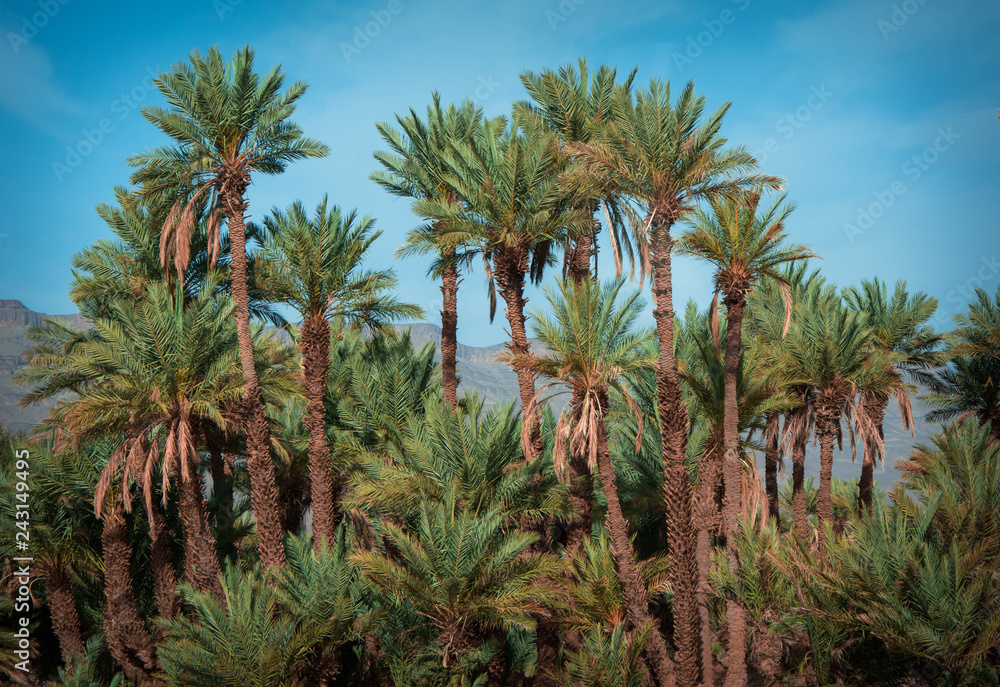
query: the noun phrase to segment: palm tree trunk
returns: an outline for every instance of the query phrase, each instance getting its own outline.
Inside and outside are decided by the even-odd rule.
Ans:
[[[707,687],[715,687],[715,661],[712,648],[711,613],[710,603],[711,595],[711,585],[709,579],[713,556],[711,538],[712,532],[716,530],[719,515],[715,497],[718,478],[718,447],[721,441],[716,439],[706,449],[702,456],[699,466],[699,484],[697,496],[697,531],[696,554],[699,582],[698,604],[700,617],[702,676],[702,682]]]
[[[495,274],[500,294],[506,305],[506,315],[510,328],[511,339],[507,345],[509,351],[515,355],[530,353],[530,344],[527,338],[525,308],[527,301],[523,294],[528,257],[526,251],[521,254],[512,254],[506,251],[495,255]],[[541,453],[540,417],[537,412],[530,419],[527,415],[529,408],[533,407],[535,392],[534,376],[528,369],[518,366],[514,368],[518,378],[519,392],[523,411],[525,415],[523,421],[532,423],[531,436],[533,455],[527,458],[533,458]]]
[[[820,445],[820,458],[821,462],[818,507],[818,511],[820,531],[820,542],[823,543],[823,528],[827,522],[833,523],[832,497],[831,492],[832,479],[833,447],[837,422],[839,422],[839,418],[823,417],[817,419],[816,431]]]
[[[727,557],[729,568],[734,575],[739,575],[739,560],[737,542],[738,523],[742,508],[742,468],[739,447],[739,412],[737,388],[742,342],[741,330],[743,318],[744,302],[738,297],[724,299],[727,309],[727,333],[724,363],[724,457],[723,468],[725,493],[724,508],[726,525]],[[747,680],[746,651],[746,620],[744,607],[735,598],[727,597],[727,625],[728,629],[726,687],[744,687]]]
[[[442,308],[440,312],[442,325],[440,354],[442,362],[443,400],[454,410],[457,406],[457,391],[458,387],[457,366],[457,293],[460,281],[458,268],[454,263],[449,263],[442,269]],[[455,253],[454,247],[448,247],[442,251],[445,258],[453,258]]]
[[[859,483],[859,496],[858,503],[859,513],[872,510],[872,496],[874,479],[873,475],[878,448],[875,441],[871,438],[866,437],[864,448],[862,471]],[[884,443],[884,434],[883,427],[885,410],[888,404],[888,398],[882,399],[869,394],[863,394],[862,405],[863,410],[867,415],[867,419],[876,426],[880,438]]]
[[[806,418],[808,414],[808,406],[804,404],[789,411],[786,421],[786,429],[792,433],[790,439],[792,458],[792,502],[794,522],[800,537],[806,537],[808,530],[808,513],[806,503],[804,487],[804,472],[805,454],[807,438],[806,433]]]
[[[695,531],[693,525],[692,490],[689,472],[685,462],[685,449],[687,438],[687,412],[681,396],[673,350],[673,327],[674,311],[672,301],[670,223],[653,221],[652,260],[653,269],[654,313],[659,341],[659,353],[655,369],[664,471],[664,486],[666,506],[666,525],[671,557],[670,582],[673,593],[674,641],[676,646],[677,682],[680,687],[694,687],[698,680],[699,646],[700,635],[697,596],[698,592]]]
[[[330,328],[327,319],[320,314],[311,314],[305,317],[301,331],[301,348],[304,382],[308,403],[306,426],[309,433],[309,470],[311,495],[313,540],[315,552],[319,553],[323,538],[332,539],[336,522],[334,482],[330,460],[330,454],[325,432],[325,414],[324,401],[329,363]]]
[[[766,444],[765,451],[765,488],[768,500],[769,518],[775,522],[776,527],[780,532],[780,515],[778,481],[779,433],[780,414],[773,413],[766,418],[765,440]]]
[[[215,540],[209,529],[202,491],[203,485],[200,475],[194,469],[190,479],[180,479],[178,484],[179,498],[179,513],[182,525],[185,556],[186,576],[189,582],[199,590],[211,593],[218,601],[224,599],[220,580],[221,570]]]
[[[204,431],[204,438],[211,457],[210,470],[212,481],[212,492],[217,504],[214,516],[215,531],[218,535],[217,546],[223,560],[236,555],[236,548],[230,542],[223,547],[218,540],[228,541],[228,531],[233,525],[233,476],[231,467],[223,452],[221,441],[217,435],[210,431]]]
[[[245,177],[228,180],[229,186],[221,195],[227,219],[231,249],[231,271],[232,291],[235,304],[237,330],[241,367],[244,380],[244,421],[247,438],[248,468],[251,485],[251,503],[256,522],[261,560],[265,568],[284,565],[284,552],[278,506],[278,494],[273,463],[270,452],[271,438],[253,356],[253,341],[249,323],[247,268],[244,217],[247,204],[244,195],[249,182],[249,173],[244,173]]]
[[[567,274],[575,285],[579,286],[586,280],[592,278],[591,267],[591,254],[593,242],[590,232],[585,232],[576,238],[569,256],[567,267]]]
[[[598,469],[607,502],[606,525],[610,536],[612,554],[618,569],[618,574],[623,588],[627,613],[632,624],[637,627],[647,622],[653,622],[649,614],[646,588],[636,565],[628,532],[628,524],[621,509],[613,466],[611,462],[602,414],[597,430],[597,459]],[[668,653],[666,644],[655,623],[646,649],[656,684],[662,687],[674,684],[674,667]],[[606,399],[602,399],[602,407],[607,408]]]
[[[180,612],[181,601],[176,592],[177,581],[170,541],[169,531],[164,517],[155,504],[150,524],[151,552],[151,559],[154,593],[157,603],[158,615],[165,619],[172,619]]]
[[[68,668],[75,657],[83,655],[84,649],[80,620],[76,605],[72,587],[65,564],[59,559],[47,561],[41,566],[44,579],[47,602],[52,622],[53,631],[58,639],[63,663]]]
[[[150,633],[138,612],[133,590],[130,566],[132,551],[125,522],[120,505],[109,506],[103,517],[102,548],[105,570],[104,578],[106,601],[104,633],[112,656],[128,676],[143,685],[162,685],[160,681],[152,677],[153,673],[159,670],[159,662]]]

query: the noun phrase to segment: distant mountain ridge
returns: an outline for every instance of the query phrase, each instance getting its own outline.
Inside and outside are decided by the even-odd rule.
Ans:
[[[79,314],[50,316],[29,309],[17,300],[0,300],[0,424],[14,431],[27,431],[46,416],[54,401],[43,402],[22,409],[17,406],[27,389],[13,385],[13,375],[25,366],[23,352],[31,345],[26,336],[27,327],[40,323],[47,317],[58,317],[77,327],[87,324]],[[460,381],[459,394],[476,388],[488,407],[513,400],[519,406],[519,394],[516,375],[507,365],[497,362],[497,356],[507,348],[503,343],[485,347],[475,347],[458,344],[456,355]],[[885,421],[886,471],[876,468],[876,479],[887,485],[898,479],[898,472],[892,467],[897,459],[906,457],[915,443],[930,444],[930,435],[939,429],[921,420],[928,410],[918,399],[913,398],[913,412],[916,423],[916,438],[902,428],[899,412],[894,403],[889,405]],[[414,346],[419,347],[431,341],[440,349],[441,327],[431,323],[396,324],[396,331],[409,331]],[[835,452],[834,476],[841,479],[856,479],[861,469],[860,448],[857,461],[852,463],[850,447],[845,446],[845,452]],[[810,444],[807,456],[807,474],[818,474],[818,449]],[[558,396],[552,403],[559,406],[566,400]]]
[[[27,431],[47,415],[54,402],[44,402],[22,409],[17,406],[27,390],[23,387],[15,386],[13,382],[14,374],[25,367],[23,353],[31,345],[26,336],[26,331],[30,326],[42,324],[45,318],[52,317],[65,320],[72,325],[80,328],[85,322],[80,314],[51,316],[29,309],[20,300],[0,300],[0,423],[14,431]]]

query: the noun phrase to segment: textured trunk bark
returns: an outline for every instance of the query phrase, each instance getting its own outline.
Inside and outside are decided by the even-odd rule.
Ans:
[[[173,555],[170,543],[170,534],[164,517],[155,504],[150,526],[151,548],[151,564],[153,568],[153,577],[154,595],[157,601],[158,616],[165,619],[172,619],[180,612],[181,601],[176,592],[177,579],[173,561]]]
[[[579,236],[574,242],[569,258],[567,269],[567,275],[572,280],[575,285],[579,286],[586,280],[592,278],[591,265],[591,256],[593,241],[590,233],[586,233]]]
[[[859,514],[872,509],[873,476],[877,451],[876,442],[866,437],[864,448],[862,471],[859,483],[859,497],[858,502]],[[877,428],[879,437],[884,441],[883,423],[885,411],[888,404],[888,399],[880,399],[868,394],[864,394],[862,406],[869,422],[874,423]]]
[[[526,354],[530,352],[530,344],[527,338],[525,308],[527,301],[523,293],[528,264],[528,255],[524,250],[513,253],[507,252],[498,253],[495,260],[495,274],[500,294],[506,305],[506,315],[510,328],[511,341],[506,345],[512,354]],[[533,402],[535,393],[534,374],[520,367],[516,367],[520,397],[524,414],[524,422],[532,423],[531,440],[533,455],[527,456],[530,460],[542,452],[542,444],[540,432],[540,417],[537,412],[530,418],[527,413]]]
[[[624,593],[627,613],[632,624],[636,627],[652,620],[649,613],[646,588],[634,559],[628,531],[628,524],[621,510],[615,476],[602,419],[597,429],[597,458],[598,468],[607,503],[606,523],[611,543],[611,547]],[[665,642],[655,623],[646,650],[656,685],[663,687],[674,684],[674,668]],[[606,400],[602,398],[602,406],[606,408]]]
[[[301,349],[304,381],[308,402],[306,424],[309,435],[309,471],[311,495],[313,540],[315,552],[319,553],[323,537],[332,540],[337,519],[336,512],[334,482],[325,430],[325,415],[324,400],[329,363],[330,327],[323,315],[309,315],[304,320],[301,332]]]
[[[442,271],[442,308],[440,312],[442,325],[440,354],[442,363],[443,399],[454,410],[457,406],[458,377],[457,372],[457,293],[459,286],[459,272],[457,266],[453,264],[447,264]],[[454,256],[455,250],[452,246],[443,250],[443,257],[448,258]]]
[[[44,562],[41,567],[45,583],[46,596],[54,632],[59,642],[61,654],[64,666],[69,667],[75,656],[84,654],[84,646],[79,615],[76,607],[73,589],[65,564],[58,559]]]
[[[832,481],[833,447],[837,423],[840,418],[818,418],[816,430],[820,445],[820,457],[821,461],[818,506],[818,511],[820,530],[820,542],[823,542],[823,528],[827,522],[833,523],[834,519],[833,515],[831,489]]]
[[[774,522],[780,532],[780,518],[778,476],[779,426],[780,416],[777,412],[767,416],[765,434],[766,438],[765,457],[765,488],[768,500],[768,506],[769,516]]]
[[[806,537],[808,530],[808,514],[805,497],[804,486],[804,471],[806,440],[805,431],[801,429],[801,436],[791,436],[792,468],[792,501],[794,522],[800,537]],[[804,417],[808,412],[808,407],[804,405],[789,411],[789,422],[793,428],[804,421]]]
[[[533,687],[559,687],[559,684],[551,677],[559,669],[560,647],[560,630],[559,623],[553,618],[540,618],[537,623],[536,638],[537,663],[534,676],[525,680],[524,684]]]
[[[159,662],[150,632],[139,615],[134,595],[130,567],[132,553],[125,521],[120,511],[120,506],[116,505],[108,508],[103,518],[102,545],[105,573],[104,581],[106,598],[105,621],[105,635],[112,656],[128,676],[143,685],[162,685],[160,681],[153,677],[153,673],[159,670]]]
[[[181,479],[178,484],[179,498],[179,513],[182,525],[185,558],[186,576],[189,582],[201,591],[210,593],[220,601],[224,598],[220,578],[221,572],[215,540],[208,526],[207,516],[202,495],[203,483],[196,470],[192,472],[191,479]]]
[[[711,627],[711,587],[709,576],[712,567],[713,551],[711,537],[713,532],[718,532],[721,517],[716,496],[721,460],[720,450],[724,443],[721,437],[717,435],[706,447],[700,461],[698,477],[699,481],[696,506],[696,525],[697,529],[696,558],[699,582],[698,605],[701,624],[700,629],[702,673],[702,683],[707,687],[715,687],[715,661],[712,649],[713,639]]]
[[[232,470],[223,453],[220,439],[211,432],[206,431],[204,437],[211,456],[212,491],[216,501],[217,509],[214,515],[215,531],[218,535],[217,542],[228,541],[228,531],[233,525],[233,491]],[[224,560],[237,555],[236,548],[231,542],[224,546],[220,543],[216,543],[218,550]]]
[[[574,511],[579,515],[567,523],[566,546],[567,556],[571,557],[582,549],[584,540],[592,532],[593,476],[589,467],[587,456],[581,453],[571,451],[569,462],[569,499]],[[580,421],[584,394],[578,389],[574,389],[571,400],[571,409],[574,425]]]
[[[715,687],[714,655],[712,645],[710,602],[711,590],[709,580],[709,573],[711,569],[712,554],[711,537],[709,530],[704,527],[699,527],[697,535],[696,552],[699,580],[699,593],[698,604],[701,623],[701,642],[702,682],[707,687]]]
[[[242,372],[244,380],[244,421],[247,438],[248,468],[251,485],[251,503],[256,523],[261,560],[265,568],[284,565],[284,552],[278,506],[278,495],[273,464],[270,452],[271,438],[253,356],[253,341],[249,322],[247,268],[244,217],[247,205],[244,195],[250,179],[248,173],[242,177],[230,180],[222,195],[229,231],[231,250],[231,271],[232,291],[236,309],[237,334]]]
[[[742,341],[741,331],[744,308],[743,298],[737,297],[723,299],[727,309],[727,333],[724,363],[724,463],[723,467],[725,491],[724,507],[727,544],[726,549],[729,568],[735,575],[739,576],[739,560],[737,542],[738,522],[742,509],[742,468],[739,449],[739,411],[737,387]],[[727,628],[728,638],[726,687],[744,687],[747,681],[745,611],[741,603],[734,598],[727,597]]]
[[[681,396],[673,350],[673,327],[674,311],[672,302],[670,222],[653,222],[652,259],[653,271],[654,313],[659,341],[659,353],[656,364],[657,395],[664,469],[664,486],[666,506],[666,525],[671,558],[670,583],[673,591],[674,641],[676,646],[677,684],[681,687],[694,687],[699,677],[699,654],[700,634],[697,598],[698,592],[695,531],[693,526],[692,491],[689,473],[685,461],[685,449],[687,438],[687,412]]]

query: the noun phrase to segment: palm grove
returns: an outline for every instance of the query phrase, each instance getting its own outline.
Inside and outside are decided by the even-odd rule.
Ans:
[[[15,680],[54,685],[496,685],[997,684],[1000,584],[991,564],[1000,552],[999,299],[983,292],[945,335],[929,328],[935,300],[876,279],[839,290],[807,263],[814,255],[785,234],[793,205],[748,152],[719,134],[728,104],[711,113],[690,83],[675,95],[667,83],[580,64],[521,75],[528,96],[506,117],[488,118],[473,104],[432,103],[376,125],[383,141],[371,179],[409,202],[418,221],[397,253],[427,256],[442,293],[440,362],[390,325],[423,313],[397,297],[394,273],[363,266],[378,232],[374,220],[322,198],[274,209],[260,224],[245,222],[254,178],[330,152],[291,120],[306,84],[287,85],[280,68],[259,75],[248,47],[226,62],[215,48],[179,64],[155,81],[166,105],[142,110],[170,144],[131,156],[132,177],[98,213],[114,234],[75,255],[71,296],[90,326],[78,330],[56,320],[31,329],[24,403],[57,399],[31,440],[3,441],[3,579],[12,591],[19,497],[14,446],[30,450],[30,535],[35,574],[31,674],[16,669],[13,592],[0,598],[0,666]],[[459,395],[456,368],[458,285],[480,269],[488,283],[491,317],[502,299],[510,337],[504,359],[518,375],[519,400],[487,410],[474,392]],[[887,406],[897,402],[907,428],[919,382],[943,431],[902,461],[903,481],[887,494],[874,485]],[[714,266],[715,292],[710,308],[672,309],[672,255],[691,255]],[[594,275],[599,239],[651,295],[655,329],[638,327],[644,300],[620,278],[601,284]],[[832,480],[833,448],[845,443],[861,455],[857,483]],[[808,442],[820,446],[820,484],[803,477]],[[527,283],[545,283],[547,309],[527,311]],[[792,476],[781,489],[777,478],[789,461]],[[561,393],[569,399],[561,412],[548,401]]]

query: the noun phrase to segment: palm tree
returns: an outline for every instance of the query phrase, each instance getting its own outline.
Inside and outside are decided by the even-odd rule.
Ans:
[[[859,393],[885,394],[894,385],[895,375],[891,367],[900,360],[900,355],[878,349],[872,343],[873,332],[864,313],[853,312],[843,306],[838,299],[819,304],[799,317],[776,354],[780,365],[789,377],[810,390],[809,413],[820,445],[821,463],[818,512],[821,530],[825,523],[833,523],[831,488],[834,441],[841,441],[841,419],[846,415],[848,419],[856,419],[859,412]],[[861,423],[862,437],[877,440],[874,428]]]
[[[725,433],[727,405],[726,367],[724,350],[728,350],[729,324],[718,325],[716,312],[698,313],[692,301],[679,324],[677,357],[680,377],[687,395],[693,434],[687,448],[698,457],[697,518],[697,559],[700,588],[699,608],[702,619],[702,667],[704,684],[714,684],[714,662],[710,621],[711,585],[709,579],[713,560],[711,534],[726,534],[727,542],[734,538],[723,522],[719,499],[723,463],[725,459]],[[790,398],[773,384],[773,375],[767,367],[766,355],[761,346],[753,345],[741,349],[736,381],[739,419],[738,432],[739,464],[743,464],[752,445],[750,435],[765,428],[764,419],[776,415],[789,406]],[[692,440],[703,435],[700,452]]]
[[[199,206],[208,205],[208,238],[213,257],[218,254],[218,226],[224,217],[232,250],[231,275],[241,367],[245,383],[243,390],[253,506],[259,534],[261,556],[266,567],[282,564],[284,559],[267,420],[254,361],[249,317],[245,222],[247,206],[246,192],[254,173],[273,174],[283,172],[289,162],[302,158],[326,156],[328,147],[307,137],[289,119],[307,84],[298,81],[282,94],[284,75],[276,67],[261,78],[254,70],[254,52],[247,46],[235,53],[230,64],[225,65],[217,48],[212,47],[204,57],[195,50],[190,57],[190,65],[180,64],[154,81],[172,109],[143,106],[142,115],[177,143],[174,147],[156,148],[130,157],[128,163],[136,168],[131,182],[142,185],[142,195],[176,199],[161,232],[161,255],[164,269],[172,259],[180,277],[188,266],[190,236]]]
[[[936,309],[937,301],[921,292],[910,295],[903,280],[896,283],[892,297],[888,297],[886,284],[876,278],[862,281],[861,288],[845,288],[842,295],[849,308],[867,314],[869,324],[873,329],[873,345],[883,351],[900,353],[902,357],[895,367],[898,377],[889,395],[881,396],[869,391],[862,393],[860,407],[867,423],[874,425],[879,440],[865,441],[862,472],[859,483],[859,509],[871,510],[872,504],[873,475],[876,455],[884,461],[884,456],[881,450],[884,440],[883,422],[886,408],[892,396],[896,397],[905,429],[912,430],[913,422],[909,393],[911,388],[903,381],[907,377],[912,381],[927,381],[929,368],[943,363],[942,356],[936,351],[942,339],[926,325]]]
[[[638,571],[629,537],[628,524],[622,512],[615,475],[610,456],[605,418],[609,410],[609,394],[613,389],[629,402],[629,398],[622,384],[622,378],[653,366],[651,351],[644,343],[652,337],[652,331],[633,332],[632,328],[643,307],[636,292],[618,305],[616,299],[623,285],[621,280],[602,285],[584,279],[578,287],[561,281],[558,292],[546,291],[553,315],[534,313],[533,333],[547,351],[544,355],[528,355],[511,359],[512,365],[527,369],[552,383],[566,384],[582,402],[579,408],[563,414],[556,429],[554,456],[557,472],[566,474],[566,451],[587,456],[589,470],[598,470],[608,506],[605,523],[610,535],[612,551],[624,591],[629,621],[638,630],[650,621],[645,585]],[[663,637],[654,631],[647,645],[657,683],[665,686],[672,677],[673,667]],[[582,506],[584,527],[570,541],[570,554],[578,552],[585,531],[589,530],[589,495],[577,493],[574,506]]]
[[[16,460],[13,452],[4,457],[4,449],[0,449],[0,479],[4,485],[0,499],[0,537],[5,543],[0,558],[10,559],[25,555],[16,550],[17,532],[30,531],[31,565],[44,583],[44,596],[54,633],[58,640],[63,663],[67,667],[85,654],[85,631],[79,610],[82,606],[77,589],[100,579],[101,564],[100,547],[100,525],[94,516],[90,501],[99,472],[85,451],[73,456],[72,451],[53,452],[51,442],[33,441],[27,445],[30,461]],[[17,490],[16,485],[30,468],[30,501],[26,492]],[[7,433],[0,431],[0,441],[7,442]],[[24,528],[30,522],[30,530]]]
[[[987,292],[982,289],[976,288],[976,300],[970,304],[968,312],[957,314],[954,319],[957,325],[949,336],[951,343],[951,352],[955,355],[979,355],[1000,358],[1000,288],[999,286],[992,300]]]
[[[118,436],[113,454],[95,490],[99,516],[109,486],[119,479],[126,494],[133,480],[139,483],[154,536],[158,519],[153,499],[157,477],[161,478],[163,499],[167,499],[171,479],[177,483],[189,581],[199,588],[221,594],[218,578],[221,572],[214,538],[209,529],[204,503],[198,443],[210,426],[226,433],[238,425],[243,379],[233,373],[238,353],[232,320],[233,302],[211,294],[215,285],[207,282],[200,297],[185,304],[179,285],[172,290],[160,281],[147,284],[145,301],[110,304],[110,317],[94,319],[94,337],[75,346],[69,354],[52,356],[52,346],[39,338],[46,332],[32,332],[39,346],[31,352],[31,365],[21,376],[25,382],[43,382],[25,396],[25,403],[39,400],[67,388],[66,378],[79,377],[78,397],[64,401],[54,411],[54,417],[76,441],[98,439],[112,433]],[[271,394],[289,390],[282,374],[259,361]],[[132,499],[124,499],[128,510]]]
[[[559,68],[558,73],[547,69],[537,74],[530,71],[522,72],[520,79],[535,104],[520,102],[515,104],[515,109],[527,110],[542,118],[548,127],[555,131],[563,145],[587,143],[597,135],[602,125],[611,115],[611,105],[616,87],[629,91],[636,72],[632,70],[621,85],[616,83],[617,70],[603,64],[595,73],[589,70],[582,57],[576,70],[572,64]],[[592,219],[589,226],[583,225],[577,234],[569,237],[564,264],[564,277],[568,276],[577,284],[591,277],[591,259],[600,225],[593,218],[602,199],[600,195],[593,197],[576,196],[569,201],[573,207],[586,213]],[[617,209],[616,204],[605,196],[604,200],[610,212]]]
[[[357,328],[366,327],[376,329],[397,318],[423,316],[418,306],[398,302],[390,293],[397,283],[392,270],[363,271],[362,267],[369,248],[382,233],[373,231],[374,220],[366,217],[359,221],[355,210],[344,214],[338,206],[328,208],[325,195],[311,219],[301,202],[293,203],[286,211],[274,210],[264,221],[264,247],[258,263],[258,276],[261,288],[275,300],[287,302],[303,316],[299,344],[302,357],[303,378],[308,404],[306,423],[309,434],[309,464],[314,541],[318,552],[323,537],[332,537],[336,522],[336,490],[331,469],[329,448],[327,444],[324,405],[329,365],[330,317]]]
[[[445,160],[452,145],[459,141],[467,140],[480,123],[482,111],[467,100],[459,109],[452,105],[442,110],[439,93],[434,92],[424,122],[411,108],[409,116],[395,116],[401,132],[384,122],[375,125],[389,148],[389,152],[379,151],[373,155],[386,169],[372,174],[371,178],[391,193],[416,200],[434,199],[447,203],[458,202],[445,181],[448,170]],[[398,250],[399,255],[434,252],[439,255],[431,271],[442,278],[441,344],[440,348],[444,388],[443,399],[454,408],[458,405],[458,380],[456,366],[457,340],[457,293],[460,280],[459,266],[455,245],[441,243],[444,226],[439,220],[429,227],[420,227],[410,232],[404,245]]]
[[[807,530],[808,520],[804,489],[805,481],[805,453],[812,426],[810,422],[810,403],[813,397],[812,390],[782,369],[777,360],[790,324],[837,296],[835,287],[826,284],[818,269],[810,270],[807,260],[789,264],[782,272],[782,278],[791,288],[786,288],[771,280],[764,280],[760,287],[749,298],[750,327],[755,341],[761,346],[765,366],[770,372],[776,391],[786,392],[793,401],[783,413],[773,413],[767,418],[765,461],[766,488],[770,509],[776,513],[779,499],[777,477],[779,458],[784,453],[792,453],[792,484],[793,518],[799,532],[804,535]],[[784,414],[783,428],[779,425]],[[789,313],[789,299],[793,305]]]
[[[787,287],[777,270],[782,264],[815,256],[803,246],[781,245],[785,237],[784,224],[795,205],[784,204],[785,196],[779,196],[769,208],[761,208],[759,194],[750,194],[739,200],[711,199],[711,214],[701,209],[688,216],[693,228],[679,239],[679,252],[704,259],[715,266],[716,300],[721,291],[726,310],[727,332],[724,364],[725,376],[724,447],[723,469],[725,492],[725,516],[728,562],[734,573],[738,575],[738,557],[736,537],[739,517],[742,511],[742,486],[744,473],[739,448],[739,421],[737,381],[742,349],[742,329],[747,297],[761,278],[769,278]],[[745,646],[745,615],[742,607],[734,598],[727,601],[727,621],[729,636],[729,665],[726,675],[726,686],[742,686],[746,681],[745,653],[735,648]],[[717,317],[717,310],[713,307],[711,317]]]
[[[259,568],[247,571],[234,564],[226,569],[224,602],[189,586],[181,587],[191,614],[161,623],[167,641],[162,643],[160,652],[168,685],[227,687],[280,687],[286,685],[326,684],[336,675],[338,667],[329,655],[346,641],[355,638],[353,588],[358,574],[350,566],[343,536],[338,536],[315,553],[306,538],[289,538],[288,567],[275,577],[262,574]]]
[[[495,312],[495,296],[497,288],[505,303],[511,338],[507,348],[514,357],[530,352],[525,323],[525,280],[540,281],[544,267],[551,262],[551,245],[586,219],[583,212],[565,209],[565,194],[556,185],[563,163],[555,136],[545,131],[535,122],[522,122],[516,118],[508,125],[503,117],[477,125],[472,142],[455,144],[449,161],[448,183],[459,203],[439,198],[422,199],[414,204],[415,212],[445,226],[442,242],[454,245],[473,246],[483,257],[489,280],[491,320]],[[534,436],[529,455],[540,453],[541,443],[532,402],[535,396],[534,377],[527,369],[515,368],[525,420]]]
[[[928,422],[947,422],[974,417],[982,427],[989,423],[992,438],[1000,443],[1000,362],[995,357],[959,355],[953,358],[950,365],[934,373],[928,385],[930,393],[923,397],[935,408],[925,416]]]
[[[645,222],[634,224],[635,241],[653,273],[654,313],[660,346],[656,369],[659,419],[661,427],[667,508],[667,530],[671,548],[671,579],[675,620],[679,686],[694,685],[698,678],[698,640],[697,579],[690,476],[684,461],[688,419],[681,397],[673,351],[674,316],[671,277],[671,229],[700,200],[740,196],[744,191],[778,187],[779,178],[752,173],[757,162],[744,147],[727,147],[720,131],[728,103],[703,120],[704,98],[695,94],[692,82],[686,86],[675,104],[670,101],[670,86],[654,78],[647,89],[631,93],[621,89],[615,92],[610,123],[593,142],[568,146],[581,168],[565,182],[568,188],[590,195],[609,190],[636,200],[645,212]]]

